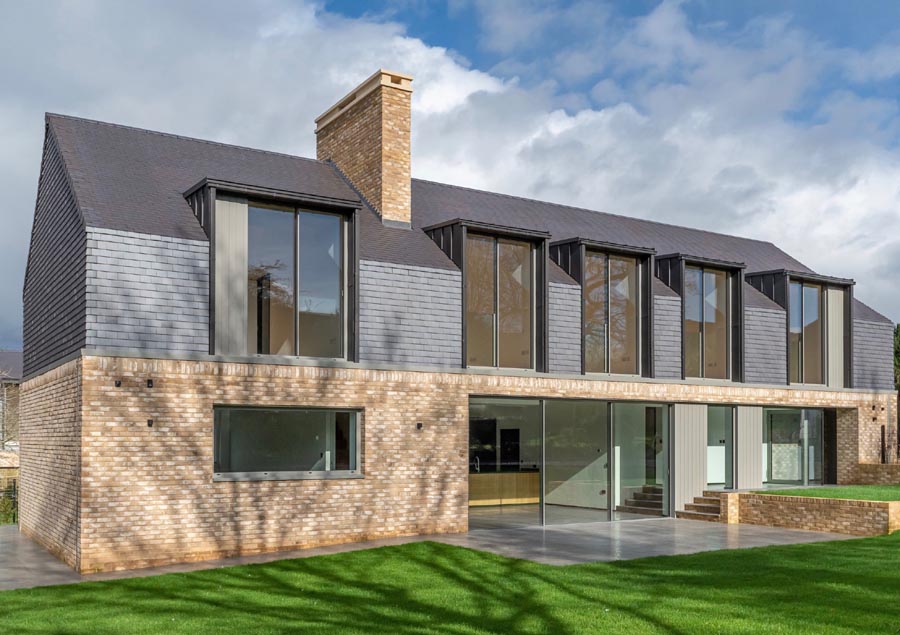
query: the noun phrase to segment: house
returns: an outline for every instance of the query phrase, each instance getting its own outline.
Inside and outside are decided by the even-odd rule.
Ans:
[[[881,427],[896,421],[891,322],[855,297],[854,281],[813,271],[771,243],[410,178],[411,77],[380,70],[316,120],[317,160],[49,114],[24,292],[24,382],[22,386],[20,529],[79,571],[112,570],[404,535],[467,531],[469,527],[608,521],[675,515],[704,517],[691,501],[705,490],[856,481],[859,464],[879,462]]]
[[[22,378],[23,360],[21,351],[0,350],[0,452],[17,450],[18,446],[18,423],[20,382]]]

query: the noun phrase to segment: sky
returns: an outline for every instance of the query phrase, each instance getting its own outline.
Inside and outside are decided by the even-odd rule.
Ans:
[[[870,1],[733,1],[525,2],[473,0],[371,2],[283,0],[191,2],[176,0],[0,2],[0,272],[0,349],[21,346],[21,296],[39,171],[45,112],[56,112],[305,156],[315,156],[314,118],[379,67],[413,74],[413,176],[772,241],[819,273],[856,279],[856,296],[894,321],[900,321],[900,137],[900,3]]]

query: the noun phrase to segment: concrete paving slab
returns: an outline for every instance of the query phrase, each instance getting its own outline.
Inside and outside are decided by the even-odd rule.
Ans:
[[[302,558],[425,541],[434,541],[552,565],[564,565],[694,553],[705,551],[852,539],[847,535],[744,525],[734,525],[665,518],[633,521],[586,523],[540,527],[518,527],[502,529],[480,529],[461,534],[401,537],[294,551],[289,551],[135,570],[85,575],[79,575],[44,549],[20,533],[16,526],[0,526],[0,590],[140,577],[169,573],[194,571],[296,558]]]

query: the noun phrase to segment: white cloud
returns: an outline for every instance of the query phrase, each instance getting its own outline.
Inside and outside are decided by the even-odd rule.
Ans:
[[[282,0],[217,3],[214,13],[195,3],[154,3],[22,3],[8,7],[0,29],[0,183],[6,197],[0,211],[0,346],[14,344],[19,336],[21,286],[40,157],[43,111],[56,111],[304,155],[314,156],[313,119],[375,68],[385,67],[414,74],[414,174],[423,177],[769,239],[819,271],[858,279],[857,296],[900,320],[900,296],[893,290],[900,263],[892,236],[900,235],[900,161],[896,149],[898,122],[896,103],[854,92],[855,85],[825,93],[822,78],[852,73],[858,83],[891,75],[895,59],[881,46],[873,64],[862,69],[867,53],[831,50],[781,17],[756,21],[726,41],[722,28],[694,28],[677,3],[665,3],[644,18],[610,21],[608,9],[586,2],[556,13],[526,4],[518,21],[486,20],[485,37],[498,37],[495,50],[516,51],[543,46],[546,54],[511,55],[490,71],[470,69],[458,53],[407,36],[400,25],[371,19],[351,20],[325,12],[320,6]],[[567,28],[579,37],[554,37]]]

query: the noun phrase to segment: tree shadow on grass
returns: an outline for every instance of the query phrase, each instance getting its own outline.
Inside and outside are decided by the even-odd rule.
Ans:
[[[549,633],[561,635],[602,632],[895,632],[900,625],[897,599],[900,595],[900,536],[841,542],[716,552],[614,563],[553,567],[436,543],[419,543],[334,555],[181,574],[19,591],[0,595],[0,633],[112,633],[137,632],[196,633],[279,633],[300,632],[390,634]]]

